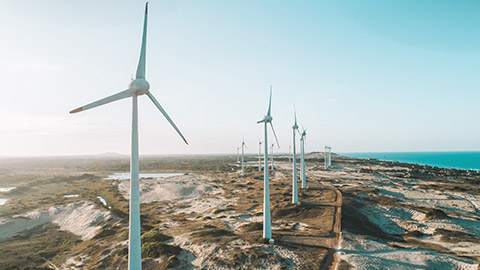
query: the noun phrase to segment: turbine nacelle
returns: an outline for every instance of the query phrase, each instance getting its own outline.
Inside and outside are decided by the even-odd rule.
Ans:
[[[272,121],[273,119],[274,118],[269,115],[267,115],[263,117],[262,120],[256,122],[259,123],[267,123]]]
[[[143,78],[139,78],[134,80],[129,83],[128,87],[134,91],[136,95],[143,95],[147,93],[150,88],[150,83],[149,85],[148,81]]]
[[[291,128],[295,130],[299,128],[297,124],[296,124],[292,126],[293,127]]]

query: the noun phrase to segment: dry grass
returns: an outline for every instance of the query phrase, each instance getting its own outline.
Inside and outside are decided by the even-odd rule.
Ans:
[[[0,264],[2,269],[19,269],[20,265],[22,269],[49,269],[49,261],[56,263],[64,261],[71,247],[77,245],[81,242],[80,238],[68,232],[58,230],[58,227],[52,224],[45,224],[26,231],[24,231],[5,241],[0,242]]]

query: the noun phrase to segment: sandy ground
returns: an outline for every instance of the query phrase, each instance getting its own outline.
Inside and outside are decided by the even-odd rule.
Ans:
[[[209,217],[214,220],[221,216],[222,223],[228,229],[234,232],[238,232],[241,225],[253,222],[262,222],[262,216],[255,216],[249,213],[237,214],[233,211],[215,213],[215,210],[224,208],[237,200],[237,198],[226,198],[223,196],[224,190],[212,183],[208,177],[195,174],[189,175],[174,176],[163,178],[154,178],[147,180],[142,180],[140,184],[141,194],[141,203],[147,203],[161,201],[172,206],[177,205],[182,205],[182,207],[175,210],[170,216],[176,216],[181,214],[185,214],[205,217]],[[267,246],[260,244],[253,245],[250,243],[240,239],[235,240],[220,249],[217,243],[213,242],[207,242],[203,244],[193,243],[190,239],[190,232],[184,234],[178,235],[170,242],[184,249],[179,257],[182,262],[175,268],[180,269],[193,269],[197,268],[208,269],[232,269],[230,268],[217,265],[216,262],[211,260],[212,256],[219,258],[229,259],[230,250],[237,248],[243,249],[256,247],[263,251],[273,253],[284,258],[290,262],[287,268],[296,268],[298,261],[298,256],[289,247],[275,246]],[[123,181],[118,183],[119,188],[127,199],[129,195],[129,184]],[[283,265],[276,263],[272,263],[266,260],[264,263],[264,269],[284,269]],[[178,224],[171,222],[167,222],[163,228],[171,228],[178,227]],[[307,224],[297,223],[297,230],[304,230]],[[272,229],[279,229],[274,224]],[[228,213],[228,217],[224,216]]]
[[[212,186],[207,177],[194,174],[196,175],[188,175],[174,176],[163,178],[158,178],[142,179],[140,182],[141,203],[147,203],[159,201],[169,201],[181,199],[198,197],[204,194],[219,194],[223,191],[220,188]],[[129,199],[130,187],[129,181],[121,181],[117,183],[119,189],[123,194],[125,199]]]
[[[341,259],[346,261],[356,269],[446,269],[477,269],[478,265],[469,260],[451,256],[442,255],[437,252],[425,249],[420,249],[402,248],[404,249],[393,248],[381,241],[377,241],[366,238],[360,237],[354,234],[344,233],[343,238],[342,248],[339,252]]]
[[[441,229],[471,233],[480,237],[480,223],[475,217],[479,215],[478,208],[480,196],[457,192],[419,189],[417,185],[426,183],[418,179],[396,177],[389,174],[361,173],[357,167],[333,167],[328,170],[315,170],[310,166],[306,176],[312,179],[323,179],[325,184],[343,187],[365,187],[374,188],[378,191],[377,195],[392,199],[405,207],[393,207],[379,204],[358,209],[363,215],[367,216],[370,222],[379,226],[387,234],[398,235],[413,231],[418,231],[424,234],[418,241],[439,245],[453,254],[450,255],[426,248],[396,243],[393,248],[389,240],[360,236],[345,231],[343,242],[337,243],[338,259],[346,262],[355,269],[371,268],[373,264],[375,269],[477,269],[479,262],[475,259],[480,257],[480,244],[471,242],[449,243],[442,241],[435,231]],[[185,175],[141,181],[142,203],[158,201],[169,201],[178,204],[186,204],[184,208],[176,209],[172,216],[180,213],[206,215],[214,219],[227,213],[212,214],[213,210],[225,207],[236,200],[232,198],[226,199],[221,189],[212,184],[207,177],[199,175]],[[221,253],[215,245],[207,243],[200,245],[191,243],[187,235],[176,235],[172,242],[185,250],[181,256],[186,264],[182,265],[186,270],[190,267],[209,267],[213,269],[222,269],[209,260],[213,253],[221,257]],[[224,226],[236,233],[244,222],[262,222],[262,216],[245,213],[228,213],[227,217],[222,218]],[[426,220],[426,211],[417,210],[422,207],[439,209],[451,213],[458,213],[459,215],[444,219]],[[298,257],[295,253],[282,246],[267,247],[274,253],[291,260],[290,268],[296,268]],[[271,181],[287,178],[284,172],[291,170],[291,165],[285,162],[276,162],[277,169]],[[252,246],[239,240],[229,243],[228,249]],[[119,188],[128,199],[128,182],[119,182]],[[305,224],[297,224],[296,229],[303,230],[309,226]],[[280,265],[265,265],[265,269],[276,269]],[[390,168],[392,171],[405,170],[402,166]],[[282,229],[274,223],[273,230]],[[465,258],[454,254],[474,256]],[[369,196],[369,194],[361,194],[359,196]],[[379,165],[378,169],[385,169]],[[217,196],[204,196],[213,194]]]
[[[354,205],[355,212],[366,217],[368,224],[378,226],[386,237],[342,229],[343,242],[335,243],[338,258],[353,269],[479,269],[480,255],[480,196],[466,191],[428,189],[424,185],[437,185],[438,181],[417,178],[410,175],[410,169],[402,165],[388,166],[357,163],[337,163],[334,156],[332,168],[323,170],[323,164],[307,162],[307,181],[319,181],[323,184],[340,188],[343,196],[354,202],[366,202],[360,205]],[[281,264],[260,258],[263,269],[299,269],[301,255],[298,251],[286,245],[269,245],[257,244],[237,238],[220,246],[213,242],[200,243],[192,241],[191,234],[195,228],[181,228],[186,224],[202,224],[203,219],[215,222],[215,226],[225,228],[234,233],[240,233],[242,225],[254,222],[262,222],[262,202],[258,200],[258,205],[244,211],[231,210],[227,209],[239,200],[240,191],[249,185],[240,186],[229,195],[218,181],[224,181],[221,177],[213,179],[211,174],[200,174],[179,175],[163,178],[147,178],[140,181],[142,207],[165,212],[157,222],[156,229],[170,233],[173,237],[168,243],[181,247],[177,269],[229,269],[216,264],[211,258],[228,257],[231,250],[252,248],[284,259]],[[117,218],[109,209],[99,207],[98,203],[110,206],[108,197],[97,196],[97,203],[85,201],[34,211],[0,221],[0,240],[8,238],[18,232],[51,222],[59,225],[60,229],[72,232],[86,241],[93,238],[105,222]],[[272,219],[274,233],[286,228],[298,232],[307,232],[312,228],[306,223],[278,219]],[[276,169],[270,181],[286,182],[292,167],[287,161],[275,161]],[[107,180],[117,187],[124,199],[129,200],[129,181]],[[446,241],[439,230],[464,233],[469,235],[458,241]],[[85,255],[77,255],[67,260],[64,266],[73,264],[80,270],[89,257]],[[427,219],[429,208],[444,211],[448,216],[444,218]],[[116,242],[115,247],[109,247],[107,255],[127,246],[128,242]],[[239,172],[224,176],[239,178]],[[406,235],[415,231],[419,236]],[[370,202],[377,197],[380,201]],[[252,162],[250,166],[256,166],[256,162]],[[219,209],[226,209],[221,212],[215,212]],[[157,258],[158,262],[166,258]]]
[[[58,207],[50,207],[49,209],[41,211],[34,211],[21,216],[17,216],[10,219],[0,220],[0,240],[10,237],[16,233],[25,230],[30,229],[36,226],[51,222],[58,224],[61,230],[69,231],[79,236],[84,240],[90,239],[96,235],[97,231],[101,228],[100,224],[112,218],[111,212],[99,209],[96,205],[91,202],[79,202],[77,203],[69,204]]]
[[[399,177],[389,173],[359,173],[359,167],[341,167],[340,165],[327,171],[316,171],[311,174],[324,178],[338,186],[353,190],[357,187],[368,187],[376,190],[376,196],[393,199],[395,206],[376,204],[358,208],[358,212],[367,217],[370,222],[378,226],[386,233],[390,235],[398,235],[416,231],[424,234],[420,237],[414,239],[425,244],[434,244],[440,246],[444,252],[422,248],[415,245],[396,243],[394,248],[389,240],[361,236],[343,231],[344,238],[340,252],[340,259],[345,261],[355,269],[478,269],[480,256],[480,245],[475,241],[461,241],[457,243],[451,243],[443,241],[436,231],[440,229],[471,234],[475,237],[480,237],[480,226],[478,206],[480,196],[458,192],[419,188],[420,184],[430,184],[419,179]],[[430,220],[426,218],[427,211],[421,209],[439,209],[449,214],[449,218],[441,218]],[[367,198],[374,194],[364,194],[360,192],[356,199]],[[402,166],[389,168],[393,171],[409,170]],[[368,166],[369,170],[386,170],[380,166]]]

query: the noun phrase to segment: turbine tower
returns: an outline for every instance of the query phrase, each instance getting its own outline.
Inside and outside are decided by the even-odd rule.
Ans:
[[[260,172],[261,170],[261,147],[262,141],[261,143],[260,139],[258,139],[259,141],[259,153],[258,155],[259,166],[258,168]]]
[[[329,147],[328,156],[328,165],[331,166],[331,147]]]
[[[278,146],[279,146],[278,140],[275,131],[273,127],[272,121],[273,119],[271,115],[271,107],[272,87],[270,87],[270,94],[269,105],[267,115],[263,117],[264,118],[256,123],[264,123],[264,136],[265,154],[264,158],[265,162],[264,169],[264,198],[263,221],[263,237],[271,240],[272,242],[271,225],[270,200],[269,185],[269,181],[268,158],[268,132],[267,125],[269,122]]]
[[[294,105],[294,125],[292,126],[293,134],[293,168],[292,189],[292,201],[293,205],[298,203],[298,199],[297,178],[297,165],[296,160],[297,162],[296,153],[296,141],[295,136],[297,131],[299,133],[298,128],[296,116],[296,110]]]
[[[305,167],[306,167],[305,160],[305,149],[306,133],[306,129],[304,128],[302,133],[301,136],[301,171],[302,187],[303,189],[306,188],[306,184]]]
[[[245,176],[244,171],[244,147],[247,148],[245,143],[244,142],[244,138],[242,138],[242,146],[241,144],[242,152],[242,176]]]
[[[128,265],[130,270],[134,270],[141,269],[141,241],[140,234],[141,230],[140,217],[140,202],[139,179],[139,164],[138,141],[138,112],[137,97],[141,95],[147,95],[154,104],[169,122],[187,145],[188,143],[185,138],[175,124],[150,91],[150,86],[145,77],[146,67],[146,43],[147,29],[148,1],[145,8],[143,33],[140,57],[136,73],[136,79],[130,82],[128,89],[78,108],[70,111],[71,114],[86,110],[112,102],[122,99],[132,97],[132,123],[131,146],[131,167],[129,221],[129,244]]]
[[[331,147],[327,146],[325,146],[324,156],[325,164],[325,169],[326,171],[331,164],[330,160],[331,154],[330,156]]]
[[[240,147],[237,147],[237,161],[235,162],[240,163],[239,158],[239,151]]]

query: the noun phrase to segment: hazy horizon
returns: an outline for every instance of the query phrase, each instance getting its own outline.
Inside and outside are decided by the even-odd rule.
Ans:
[[[130,153],[93,153],[91,154],[67,155],[27,155],[23,156],[15,155],[0,155],[0,159],[3,158],[58,158],[66,157],[64,158],[89,157],[114,157],[116,156],[124,158],[130,158]],[[411,154],[420,153],[480,153],[480,150],[474,150],[470,151],[402,151],[362,152],[336,152],[332,151],[332,154],[344,155],[353,154],[371,154],[406,153],[404,154],[413,153]],[[235,156],[237,155],[236,151],[231,153],[205,153],[183,154],[140,154],[139,157],[166,157],[189,156]],[[323,153],[323,151],[312,150],[305,153],[306,154],[319,153]],[[274,152],[274,155],[287,155],[292,153],[284,152]],[[246,156],[258,156],[258,152],[254,153],[245,153]],[[263,151],[262,153],[262,159],[263,157]],[[300,155],[300,152],[296,153]]]
[[[244,135],[248,154],[258,152],[258,138],[263,139],[263,126],[255,123],[267,113],[269,86],[273,85],[272,113],[281,148],[275,148],[274,153],[288,153],[292,143],[293,105],[296,104],[299,126],[307,128],[306,152],[321,151],[326,144],[336,153],[365,152],[472,151],[478,149],[479,126],[475,124],[475,116],[480,115],[479,99],[480,41],[479,16],[480,2],[421,1],[388,1],[336,2],[244,1],[183,1],[150,2],[147,44],[147,78],[153,92],[191,144],[187,147],[146,97],[139,97],[139,127],[140,155],[167,155],[234,154]],[[0,29],[3,41],[0,45],[0,78],[3,88],[0,104],[0,156],[74,156],[110,152],[130,155],[131,100],[124,100],[74,115],[67,114],[70,110],[125,89],[136,69],[140,48],[144,2],[91,1],[75,2],[26,0],[0,3],[0,21],[5,27]]]

